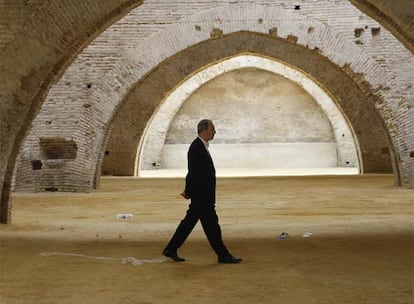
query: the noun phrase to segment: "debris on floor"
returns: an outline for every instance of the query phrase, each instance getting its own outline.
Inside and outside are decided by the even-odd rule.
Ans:
[[[289,236],[290,235],[286,232],[282,232],[278,237],[279,240],[284,240],[288,238]]]
[[[314,234],[310,232],[307,232],[303,234],[304,239],[305,238],[308,238],[312,236]]]
[[[133,215],[131,214],[118,214],[117,217],[117,219],[129,219],[133,218]]]
[[[42,256],[48,257],[53,256],[64,256],[79,257],[97,260],[118,261],[124,264],[131,264],[135,266],[139,266],[148,263],[162,263],[166,261],[166,259],[165,258],[143,259],[137,259],[133,257],[120,258],[110,257],[91,256],[73,253],[55,252],[43,252],[39,254]]]

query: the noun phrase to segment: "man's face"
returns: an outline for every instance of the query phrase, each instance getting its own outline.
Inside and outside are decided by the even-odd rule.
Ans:
[[[214,124],[213,123],[209,123],[207,130],[204,131],[205,133],[206,140],[209,141],[213,139],[215,134],[216,133]]]

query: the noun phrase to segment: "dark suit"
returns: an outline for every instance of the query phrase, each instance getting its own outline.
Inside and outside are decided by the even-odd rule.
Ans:
[[[191,144],[187,155],[188,161],[188,172],[186,179],[185,193],[192,199],[184,219],[180,223],[175,233],[166,248],[174,252],[181,247],[195,226],[199,219],[211,246],[216,253],[218,257],[223,257],[231,255],[224,245],[222,240],[221,231],[215,209],[216,187],[216,181],[215,170],[213,162],[201,139],[197,137]]]

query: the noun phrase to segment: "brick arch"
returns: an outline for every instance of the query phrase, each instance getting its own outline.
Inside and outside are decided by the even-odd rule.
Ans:
[[[75,56],[102,31],[133,8],[141,4],[143,0],[111,0],[97,7],[92,2],[76,1],[62,3],[54,1],[45,1],[41,4],[36,4],[34,11],[27,11],[26,16],[21,18],[18,30],[12,30],[1,50],[2,54],[0,63],[2,79],[2,96],[7,102],[2,102],[1,118],[0,181],[1,186],[0,211],[0,223],[7,223],[11,217],[10,196],[13,174],[19,150],[32,122],[39,111],[47,93],[53,84],[73,61]],[[86,14],[79,14],[79,10],[85,10]],[[5,15],[13,13],[5,11]]]
[[[139,141],[151,116],[165,96],[185,79],[214,62],[220,61],[247,52],[280,60],[294,66],[309,75],[329,91],[338,102],[353,128],[360,144],[361,155],[364,172],[388,172],[392,170],[389,156],[383,154],[383,149],[391,146],[386,130],[373,105],[372,95],[370,101],[366,102],[368,97],[359,85],[350,76],[347,68],[341,69],[318,52],[290,42],[287,40],[250,32],[238,32],[216,39],[204,41],[176,54],[163,62],[137,83],[122,103],[112,123],[111,135],[109,139],[107,149],[110,153],[106,157],[103,168],[103,173],[118,175],[134,175],[133,171],[136,153]],[[205,49],[209,50],[208,54],[201,56],[197,55]],[[143,107],[149,111],[142,112]],[[124,129],[127,124],[128,132]],[[336,85],[340,82],[341,86]]]
[[[404,144],[407,140],[400,130],[400,125],[395,118],[405,119],[405,116],[396,116],[394,104],[397,98],[404,107],[407,103],[406,99],[399,99],[397,90],[402,87],[393,86],[393,81],[401,76],[378,64],[372,57],[372,50],[354,42],[350,37],[325,23],[300,13],[278,7],[272,8],[246,3],[220,6],[180,20],[178,24],[172,24],[137,44],[135,48],[122,54],[117,63],[104,75],[99,78],[99,82],[88,94],[88,103],[75,105],[81,114],[76,121],[91,121],[86,130],[87,136],[81,136],[79,132],[75,132],[78,137],[78,162],[74,161],[67,172],[73,172],[72,168],[83,168],[71,179],[76,182],[74,191],[88,191],[98,178],[98,174],[103,152],[103,147],[113,115],[117,113],[122,101],[141,79],[147,78],[161,63],[191,47],[206,42],[218,41],[223,42],[226,37],[248,30],[257,34],[252,40],[259,44],[253,46],[249,40],[243,42],[246,47],[239,45],[238,38],[233,41],[239,50],[229,46],[229,51],[249,51],[275,58],[287,57],[286,50],[278,48],[274,41],[295,46],[290,57],[283,61],[293,64],[305,65],[304,70],[312,70],[311,64],[317,67],[308,73],[320,81],[324,81],[326,63],[332,64],[351,79],[352,83],[359,88],[362,98],[357,98],[361,104],[351,103],[347,105],[348,99],[344,97],[343,106],[349,107],[347,116],[356,118],[354,122],[357,126],[365,117],[357,119],[358,115],[374,117],[366,124],[369,128],[358,127],[361,138],[367,138],[366,143],[372,141],[366,135],[367,133],[378,139],[375,149],[367,145],[362,152],[365,171],[370,172],[374,170],[388,170],[383,161],[388,157],[377,150],[396,152],[405,156],[407,148]],[[395,55],[387,53],[387,56],[406,56],[404,47],[385,30],[381,33],[386,36],[388,45],[400,51]],[[166,78],[177,73],[173,70],[166,70],[164,74],[158,76],[154,83],[165,84],[166,89],[170,84]],[[147,100],[141,107],[143,121],[146,122],[146,115],[150,115],[156,106]],[[180,80],[193,71],[192,60],[199,55],[193,54],[184,68]],[[72,136],[74,128],[67,128],[67,120],[62,120],[59,129],[64,133],[66,128],[67,136]],[[215,58],[207,54],[211,63],[223,57],[225,50]],[[395,176],[400,177],[398,162],[393,161]],[[399,136],[390,138],[385,130],[391,130]],[[297,61],[306,60],[306,55],[317,60],[304,63]],[[257,42],[259,35],[270,39],[266,42]],[[217,49],[208,49],[211,54],[220,50],[220,46],[213,46]],[[338,91],[338,85],[330,84],[331,90]],[[160,90],[158,102],[167,91]],[[154,86],[148,86],[149,92],[158,88]],[[272,53],[271,46],[281,53]],[[374,131],[369,123],[378,126]],[[370,25],[379,26],[372,19]],[[317,53],[320,57],[313,57],[312,53]],[[199,54],[203,54],[206,50],[200,50]],[[359,11],[355,10],[355,14],[359,16]],[[268,46],[259,45],[268,42]],[[304,58],[295,58],[295,56],[304,56]],[[62,184],[63,191],[67,184]],[[375,165],[379,158],[379,164]]]
[[[401,0],[397,2],[392,2],[385,0],[351,0],[349,1],[361,10],[361,11],[374,18],[393,33],[409,50],[414,53],[414,20],[409,12],[414,11],[414,3],[410,0]]]
[[[122,98],[135,85],[134,81],[148,75],[156,65],[177,53],[181,52],[183,48],[200,43],[210,38],[217,39],[228,33],[229,35],[245,28],[257,33],[283,39],[292,44],[315,50],[321,55],[334,64],[351,78],[365,96],[364,100],[359,99],[362,105],[353,104],[349,112],[358,108],[358,115],[377,116],[373,118],[378,131],[378,138],[382,138],[375,149],[367,149],[362,152],[364,162],[365,172],[371,172],[376,170],[387,171],[389,168],[381,163],[382,168],[373,168],[376,160],[389,158],[385,155],[389,151],[393,156],[395,151],[399,155],[404,154],[407,159],[407,147],[399,141],[408,141],[400,128],[401,124],[398,122],[394,104],[398,100],[408,106],[408,100],[398,98],[400,94],[394,80],[399,76],[377,64],[370,52],[366,52],[357,44],[341,35],[332,28],[316,20],[309,21],[310,18],[284,10],[276,8],[270,11],[265,8],[247,4],[235,7],[231,6],[232,14],[228,14],[230,7],[219,7],[191,17],[188,21],[175,26],[170,27],[145,41],[145,50],[138,46],[133,54],[128,54],[124,59],[124,63],[116,67],[117,75],[103,79],[102,87],[108,89],[100,92],[96,96],[108,95],[112,99],[109,106],[115,108],[119,105],[117,99]],[[397,184],[401,184],[400,177],[402,173],[394,156],[393,163]],[[248,20],[242,26],[236,20],[225,19],[234,16],[244,16]],[[203,24],[195,30],[191,25],[199,20],[203,20]],[[390,137],[386,130],[394,130],[400,137]],[[159,52],[152,52],[160,44],[164,46]],[[271,18],[257,22],[263,14]],[[402,181],[406,184],[412,183],[410,176]],[[360,135],[364,136],[368,130],[359,129]],[[216,20],[226,20],[223,24]],[[394,39],[397,46],[401,44]],[[317,71],[310,75],[318,75]],[[158,79],[162,83],[166,79]],[[175,73],[170,70],[167,74]],[[280,55],[273,55],[277,59]],[[146,50],[151,50],[149,55]],[[366,107],[366,111],[360,111]]]
[[[0,214],[1,222],[7,222],[10,210],[9,205],[11,180],[17,153],[30,124],[45,98],[45,94],[79,50],[109,24],[127,12],[132,7],[140,5],[143,1],[133,0],[108,0],[96,6],[88,2],[75,0],[67,3],[59,3],[51,1],[43,1],[41,10],[34,14],[31,10],[22,25],[17,26],[18,30],[12,33],[13,37],[2,50],[1,63],[1,73],[8,76],[2,79],[2,109],[1,113],[2,131],[0,150],[0,179],[1,189]],[[399,120],[396,124],[405,125],[403,130],[391,128],[394,139],[402,138],[398,144],[399,156],[404,164],[404,184],[413,186],[413,169],[410,171],[406,168],[414,168],[413,159],[407,159],[408,151],[413,150],[412,144],[407,139],[411,133],[412,127],[411,112],[403,112],[407,106],[407,94],[402,94],[403,98],[400,103],[401,111],[396,115]],[[387,49],[397,51],[394,56],[401,56],[401,47],[393,42],[390,46],[387,41]],[[375,17],[381,9],[374,6],[366,10]],[[88,13],[84,21],[79,13],[85,8]],[[189,31],[194,30],[194,23],[187,24]],[[12,18],[12,27],[16,28],[14,23],[17,18]],[[214,27],[221,27],[218,19]],[[209,23],[201,21],[202,28]],[[356,0],[352,3],[365,2],[361,0]],[[350,76],[359,78],[350,71]],[[395,100],[391,98],[392,103],[399,104]],[[5,15],[10,14],[10,10],[6,10]],[[390,92],[389,96],[395,96],[394,92]],[[334,15],[336,22],[339,16]],[[379,103],[378,108],[384,108]],[[348,36],[342,32],[338,34]],[[400,14],[397,10],[397,19]],[[358,10],[355,15],[360,15]],[[367,94],[371,94],[368,88]],[[205,39],[209,38],[203,34]],[[407,0],[405,3],[412,3]]]
[[[2,74],[8,76],[2,78],[2,108],[1,115],[2,130],[0,154],[0,182],[1,186],[0,217],[1,222],[7,222],[10,211],[9,203],[12,175],[17,153],[30,124],[45,98],[46,93],[52,84],[71,61],[74,55],[99,32],[114,20],[120,17],[132,7],[139,5],[143,1],[131,0],[110,0],[103,2],[98,6],[79,0],[66,3],[56,3],[52,1],[43,1],[44,5],[37,16],[30,10],[23,24],[16,27],[14,23],[16,18],[11,19],[13,28],[11,41],[2,50],[1,64]],[[404,184],[413,186],[413,171],[405,168],[414,168],[413,158],[407,159],[408,152],[413,150],[412,143],[407,140],[412,129],[412,112],[408,111],[404,112],[408,106],[406,101],[403,97],[401,110],[397,115],[399,119],[398,123],[405,126],[403,131],[391,129],[394,138],[401,138],[398,147],[405,146],[398,151],[402,160],[404,169]],[[384,12],[388,19],[399,18],[406,7],[410,7],[412,1],[404,0],[400,5],[403,9],[390,16]],[[375,18],[383,14],[382,8],[372,5],[365,10]],[[86,19],[82,21],[79,11],[85,8],[88,13],[83,15]],[[5,16],[12,15],[13,10],[5,10]],[[397,20],[397,24],[408,24],[402,20]],[[408,31],[408,37],[412,40],[412,31]],[[49,26],[54,19],[57,26]],[[365,2],[361,0],[356,0],[352,3]],[[389,46],[393,51],[395,46]],[[412,27],[412,21],[408,26]]]
[[[201,87],[215,78],[220,76],[228,72],[245,68],[254,68],[266,71],[280,75],[298,85],[306,91],[314,99],[316,103],[323,111],[332,125],[335,139],[337,146],[337,157],[338,161],[336,166],[341,167],[360,167],[359,158],[359,147],[357,142],[355,142],[355,136],[347,121],[344,117],[342,111],[328,93],[327,93],[307,75],[298,70],[288,66],[282,62],[277,61],[267,58],[246,53],[238,56],[232,57],[206,67],[184,82],[175,90],[165,98],[148,124],[137,155],[135,175],[139,175],[139,170],[154,170],[153,163],[159,163],[163,168],[162,159],[162,151],[164,144],[170,125],[176,114],[189,97]]]

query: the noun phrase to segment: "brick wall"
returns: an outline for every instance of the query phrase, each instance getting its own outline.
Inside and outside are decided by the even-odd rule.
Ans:
[[[59,136],[74,140],[79,147],[74,166],[78,168],[78,174],[88,177],[97,165],[101,151],[100,146],[116,111],[124,107],[118,107],[143,76],[148,77],[160,63],[190,47],[204,41],[238,31],[251,31],[286,40],[297,45],[293,55],[300,56],[304,55],[303,47],[315,51],[340,68],[352,79],[363,95],[359,98],[360,102],[352,102],[347,98],[338,98],[352,123],[363,145],[364,163],[367,172],[375,171],[379,167],[386,167],[381,160],[388,158],[383,152],[386,147],[395,152],[402,161],[399,167],[403,183],[409,186],[413,177],[404,164],[410,161],[409,151],[413,144],[409,137],[406,129],[412,128],[412,109],[403,115],[397,115],[399,108],[408,107],[413,88],[406,85],[413,79],[409,69],[413,62],[413,55],[383,27],[369,17],[364,15],[346,1],[308,1],[275,3],[271,1],[259,1],[253,4],[247,1],[223,1],[219,4],[201,0],[195,6],[189,7],[185,1],[147,1],[101,35],[83,51],[57,84],[52,88],[28,138],[37,138],[51,136],[51,132],[43,127],[53,114],[52,124]],[[159,98],[147,101],[148,92],[138,102],[142,110],[137,124],[144,125],[163,96],[178,83],[175,70],[168,69],[156,76],[150,90],[158,91]],[[328,63],[321,59],[313,62],[312,77],[321,79]],[[214,51],[219,59],[225,53],[219,45],[214,49],[208,48],[192,56],[208,57]],[[180,77],[186,77],[199,60],[190,56]],[[346,88],[340,83],[329,85],[330,91],[338,95]],[[273,57],[286,57],[286,48]],[[332,10],[341,11],[341,15],[332,16]],[[130,136],[139,137],[143,129]],[[24,146],[26,150],[32,151],[31,146]],[[293,64],[295,57],[286,61]],[[260,47],[269,53],[264,44]],[[114,136],[109,142],[118,141]],[[135,153],[125,150],[129,156]]]
[[[240,51],[247,50],[270,57],[276,57],[299,68],[309,75],[321,74],[315,79],[334,95],[353,127],[360,144],[362,160],[364,164],[364,172],[387,172],[391,167],[388,154],[383,152],[383,148],[389,146],[388,139],[383,126],[370,103],[366,102],[367,97],[348,75],[317,52],[294,45],[280,39],[247,33],[240,33],[214,40],[206,41],[186,50],[165,61],[160,65],[149,75],[137,84],[136,87],[124,102],[113,123],[111,140],[116,141],[117,145],[111,145],[106,149],[110,151],[110,158],[123,160],[117,163],[117,172],[127,169],[122,167],[126,160],[128,144],[135,141],[127,135],[130,134],[142,134],[145,126],[139,126],[133,121],[141,121],[141,106],[140,101],[152,102],[156,104],[163,92],[167,93],[170,89],[180,84],[181,79],[187,74],[198,70],[212,61],[217,59],[237,55]],[[166,71],[174,71],[167,80],[164,76]],[[211,50],[203,56],[196,56],[205,49]],[[135,158],[136,147],[131,153],[131,164]],[[189,66],[187,58],[194,58]],[[157,86],[149,91],[150,85]],[[127,134],[122,134],[126,129],[128,125]],[[324,67],[323,73],[320,73],[322,65]],[[190,65],[192,70],[188,70]]]
[[[392,144],[390,150],[400,162],[394,164],[396,175],[408,186],[413,186],[413,141],[411,136],[413,132],[412,87],[407,87],[412,82],[412,54],[407,59],[407,52],[382,26],[392,31],[410,50],[414,50],[414,22],[412,15],[414,4],[411,0],[401,0],[396,3],[384,0],[351,0],[362,10],[382,22],[371,27],[372,20],[353,8],[345,1],[285,1],[276,3],[272,1],[260,1],[260,6],[264,7],[263,14],[258,15],[258,8],[252,10],[250,15],[231,10],[246,1],[226,1],[192,1],[190,6],[187,1],[146,1],[146,6],[139,10],[134,10],[125,18],[93,42],[88,49],[94,58],[79,67],[80,75],[67,77],[92,83],[94,78],[98,83],[105,73],[111,71],[115,65],[107,62],[123,58],[128,61],[127,49],[135,49],[138,44],[144,49],[152,44],[146,38],[152,35],[161,43],[165,43],[163,37],[154,34],[172,25],[180,24],[189,30],[183,32],[175,27],[172,32],[164,33],[168,39],[167,47],[176,40],[192,41],[186,34],[196,30],[199,40],[208,39],[210,32],[225,34],[237,29],[261,31],[283,37],[289,37],[290,41],[304,43],[301,32],[308,32],[311,39],[318,41],[322,38],[335,44],[332,38],[336,35],[349,41],[340,47],[351,50],[349,42],[355,43],[378,64],[369,68],[376,70],[380,64],[390,77],[386,80],[396,79],[388,85],[375,83],[372,70],[363,75],[369,83],[367,94],[379,94],[385,102],[374,104],[381,114],[382,123],[386,125]],[[45,98],[46,92],[57,80],[76,54],[110,23],[121,16],[132,7],[141,4],[139,0],[101,0],[97,6],[95,1],[30,1],[6,0],[1,2],[0,34],[1,54],[0,58],[1,122],[0,150],[1,218],[3,222],[9,212],[10,186],[16,157],[24,137]],[[303,17],[309,17],[310,26],[300,22],[299,28],[287,35],[277,18],[272,19],[272,9],[276,6],[285,10],[299,10]],[[227,15],[220,14],[212,23],[211,14],[204,10],[213,9],[212,5],[222,6],[227,4]],[[314,19],[334,29],[334,35],[329,37],[321,34],[318,27],[312,25]],[[348,60],[354,56],[358,57],[359,51],[350,54],[338,53],[334,61],[339,65],[356,60]],[[141,63],[141,67],[155,66],[157,59],[150,54]],[[248,25],[240,17],[247,17],[262,25],[262,30]],[[363,73],[365,69],[357,68],[365,65],[359,61],[357,65],[351,65],[352,71]],[[234,22],[226,22],[225,16],[237,17]],[[138,65],[132,64],[130,71],[132,76]],[[319,47],[310,41],[309,45],[324,50],[327,46]],[[88,58],[86,48],[79,58]],[[162,59],[170,51],[161,49]],[[182,34],[180,38],[174,38],[174,33]],[[332,15],[332,10],[341,13]],[[268,20],[272,21],[270,30]],[[370,38],[371,32],[376,40]],[[376,77],[379,81],[385,77]],[[354,38],[355,33],[361,36]],[[397,128],[391,122],[396,122]]]
[[[318,51],[340,67],[349,64],[351,72],[363,74],[362,81],[368,82],[367,96],[375,94],[377,98],[366,98],[373,101],[383,123],[390,132],[387,136],[391,139],[393,149],[402,160],[401,172],[404,182],[412,180],[412,173],[406,165],[412,159],[408,156],[413,144],[407,137],[411,127],[410,120],[412,112],[396,116],[394,104],[400,103],[406,108],[413,90],[405,87],[412,77],[407,68],[412,62],[412,56],[384,29],[373,20],[365,16],[346,2],[302,1],[298,4],[291,1],[275,4],[273,0],[250,4],[246,1],[224,1],[219,6],[208,1],[200,1],[190,8],[185,1],[148,1],[107,31],[82,52],[72,66],[50,92],[43,109],[50,108],[49,113],[62,113],[53,120],[49,119],[62,138],[75,141],[79,149],[75,167],[80,168],[79,175],[91,180],[101,151],[100,146],[119,103],[138,79],[149,72],[160,62],[177,52],[210,37],[212,29],[216,28],[225,34],[240,30],[249,30],[265,34],[277,32],[277,36]],[[44,124],[48,115],[40,115],[30,136],[36,138],[52,136],[48,131],[35,131],[38,126]],[[341,16],[332,18],[331,9],[341,10]],[[167,72],[159,80],[162,84],[171,72]],[[398,122],[394,125],[396,117],[409,122],[404,124]],[[149,113],[156,104],[148,108]],[[66,111],[62,105],[71,108]],[[158,14],[154,20],[154,11]],[[368,128],[373,122],[367,122]],[[405,97],[399,101],[399,96]]]
[[[107,0],[101,1],[98,7],[94,1],[29,1],[7,0],[1,2],[0,7],[1,18],[0,29],[1,52],[0,61],[0,89],[1,93],[0,106],[0,120],[1,124],[0,145],[0,183],[1,187],[0,210],[0,222],[7,222],[10,214],[10,192],[15,163],[19,149],[32,122],[45,98],[47,90],[59,79],[61,73],[72,61],[74,56],[104,28],[124,15],[131,7],[139,5],[142,1],[135,0]]]

